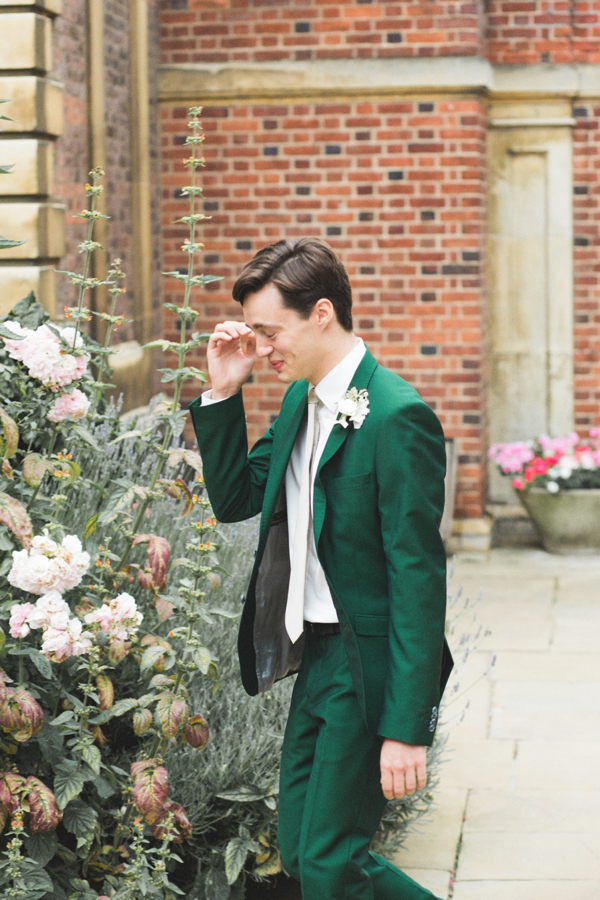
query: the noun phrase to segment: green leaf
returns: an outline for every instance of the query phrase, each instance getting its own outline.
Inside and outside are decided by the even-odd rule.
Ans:
[[[98,747],[92,743],[84,743],[81,747],[81,754],[82,758],[90,767],[96,775],[100,775],[101,759],[101,753]]]
[[[211,869],[206,875],[204,881],[204,893],[206,900],[229,900],[231,893],[231,888],[224,873],[217,869]]]
[[[46,871],[42,868],[38,862],[33,859],[22,858],[19,862],[19,866],[21,878],[21,883],[26,889],[25,893],[22,897],[22,900],[34,900],[34,898],[40,898],[49,892],[52,894],[54,887],[52,880]]]
[[[0,551],[12,551],[14,548],[14,543],[11,541],[3,527],[0,527]]]
[[[247,858],[249,852],[260,852],[260,847],[258,843],[250,839],[247,829],[242,826],[240,829],[240,836],[229,841],[225,850],[225,871],[228,884],[231,885],[236,881],[241,873]]]
[[[113,487],[106,500],[103,509],[99,515],[98,520],[98,525],[105,525],[110,523],[121,511],[125,511],[135,502],[140,499],[144,499],[148,496],[149,490],[141,485],[137,485],[128,479],[124,478],[118,478],[113,481]]]
[[[71,890],[69,893],[69,900],[97,900],[98,894],[97,890],[92,890],[87,880],[72,878],[69,883]]]
[[[19,341],[24,339],[24,335],[18,335],[8,327],[0,325],[0,337],[2,337],[11,340],[15,340]]]
[[[63,750],[64,740],[62,734],[51,725],[45,722],[41,729],[35,737],[36,742],[39,746],[42,756],[53,768],[59,767],[64,759],[64,754]]]
[[[160,657],[166,654],[165,648],[159,645],[155,645],[148,648],[143,654],[140,665],[140,672],[143,676],[147,671],[153,667]]]
[[[44,868],[54,856],[58,847],[58,839],[55,831],[51,832],[42,832],[30,835],[25,841],[28,856]]]
[[[99,796],[103,800],[108,799],[116,793],[116,788],[112,786],[108,780],[102,776],[98,776],[93,783]]]
[[[5,249],[13,248],[21,245],[25,243],[25,241],[19,241],[7,239],[0,236],[0,250]]]
[[[70,429],[71,433],[76,435],[81,441],[97,451],[101,451],[101,448],[97,441],[86,427],[77,423],[70,423]]]
[[[104,724],[114,717],[118,717],[123,715],[130,710],[136,708],[138,705],[138,700],[133,698],[125,698],[118,701],[109,709],[105,710],[98,715],[89,720],[90,724],[99,725]]]
[[[211,614],[220,616],[221,617],[229,619],[238,619],[242,612],[233,612],[225,609],[219,608],[212,608],[207,611]]]
[[[64,763],[56,770],[54,784],[54,790],[57,802],[60,809],[65,809],[68,803],[80,794],[84,786],[86,779],[83,773],[75,769],[66,763]]]
[[[212,661],[212,655],[206,646],[193,649],[193,658],[196,665],[203,675],[207,675]]]
[[[141,437],[144,435],[144,431],[138,430],[133,430],[125,432],[109,442],[109,446],[112,446],[127,439]]]
[[[50,680],[53,674],[52,670],[52,666],[49,660],[35,648],[28,648],[29,657],[38,671],[45,679]]]
[[[249,785],[243,785],[236,789],[236,790],[218,793],[216,796],[222,799],[232,802],[254,802],[264,800],[270,793],[255,786]]]
[[[88,848],[93,838],[98,819],[96,811],[80,800],[74,800],[68,804],[64,811],[63,823],[66,829],[77,837],[77,850],[83,847]]]
[[[12,320],[17,321],[24,327],[34,330],[42,324],[46,323],[50,317],[42,305],[36,299],[34,291],[30,291],[28,295],[20,300],[11,309],[10,314],[0,317],[0,321],[9,322]]]
[[[56,719],[52,720],[51,725],[55,727],[61,726],[65,725],[75,719],[75,713],[71,710],[64,710]]]
[[[14,164],[10,164],[6,165],[0,165],[0,174],[10,174],[14,168]],[[4,119],[8,118],[3,116],[0,118]]]
[[[85,525],[84,530],[84,537],[86,540],[90,538],[97,528],[99,515],[100,514],[96,513],[89,518]]]

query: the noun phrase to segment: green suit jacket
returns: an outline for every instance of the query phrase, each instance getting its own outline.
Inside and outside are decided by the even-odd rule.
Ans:
[[[420,745],[432,744],[441,696],[453,663],[445,640],[446,558],[439,531],[444,499],[445,449],[443,433],[436,415],[404,380],[379,365],[367,350],[350,385],[368,390],[369,412],[361,427],[335,425],[319,462],[314,489],[314,528],[316,549],[336,606],[354,684],[369,729],[381,736]],[[292,383],[285,396],[278,419],[249,452],[241,392],[217,404],[203,406],[199,397],[190,407],[204,466],[204,478],[215,515],[222,522],[238,521],[262,512],[258,547],[241,621],[238,645],[243,683],[249,694],[267,690],[277,680],[299,669],[304,638],[292,646],[285,631],[284,617],[290,571],[284,477],[292,448],[307,408],[307,381]]]

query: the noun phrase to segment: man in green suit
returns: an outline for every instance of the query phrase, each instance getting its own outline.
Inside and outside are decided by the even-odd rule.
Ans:
[[[346,270],[326,243],[306,237],[295,242],[281,241],[260,251],[243,269],[232,294],[242,307],[245,322],[220,322],[209,340],[207,355],[212,388],[190,405],[210,500],[219,521],[238,521],[262,512],[258,550],[240,625],[239,652],[243,684],[250,694],[268,690],[275,681],[298,670],[282,752],[278,835],[284,868],[301,882],[303,900],[424,900],[432,895],[368,849],[387,801],[425,787],[426,747],[433,741],[441,695],[452,665],[445,637],[445,555],[439,532],[444,496],[445,449],[442,428],[433,412],[404,380],[381,367],[352,330],[351,290]],[[289,385],[277,420],[249,452],[241,390],[257,359],[267,359],[280,382]]]

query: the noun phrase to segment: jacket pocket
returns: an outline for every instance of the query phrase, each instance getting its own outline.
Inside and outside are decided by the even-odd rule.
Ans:
[[[389,616],[358,614],[354,616],[355,633],[360,635],[367,636],[387,636],[389,627]]]
[[[362,474],[349,476],[341,476],[332,478],[327,482],[326,491],[343,492],[351,492],[365,487],[371,483],[374,475],[370,472]]]

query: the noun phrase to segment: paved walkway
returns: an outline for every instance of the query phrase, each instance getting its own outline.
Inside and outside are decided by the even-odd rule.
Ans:
[[[537,550],[493,550],[486,558],[458,557],[450,585],[455,596],[463,588],[451,614],[458,615],[451,640],[459,662],[455,680],[460,686],[446,712],[447,747],[436,794],[437,808],[394,858],[397,864],[441,898],[456,900],[600,900],[600,557],[560,557]],[[472,634],[464,646],[472,645],[478,627],[491,630],[463,663],[457,645],[463,634]]]

